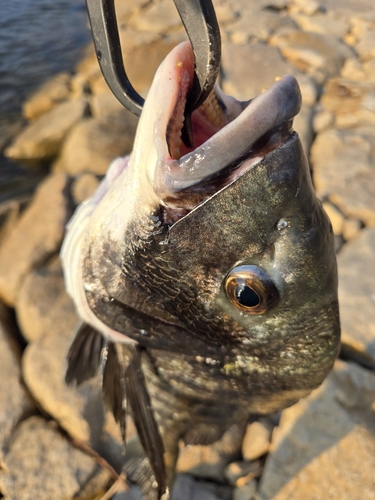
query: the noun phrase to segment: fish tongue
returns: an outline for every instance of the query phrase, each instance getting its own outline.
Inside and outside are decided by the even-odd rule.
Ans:
[[[161,197],[167,197],[187,188],[198,185],[207,178],[217,175],[229,165],[249,152],[254,144],[267,133],[280,127],[289,121],[299,112],[301,105],[301,95],[297,81],[293,76],[287,75],[277,82],[268,90],[251,101],[247,108],[236,118],[198,148],[177,160],[171,160],[165,163],[160,162],[158,166],[155,189]]]

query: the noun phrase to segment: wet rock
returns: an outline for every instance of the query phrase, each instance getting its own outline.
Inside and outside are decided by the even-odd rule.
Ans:
[[[375,234],[375,228],[363,229],[356,238],[345,245],[340,252],[338,258],[339,280],[339,294],[340,312],[342,329],[346,336],[350,337],[366,346],[366,349],[375,359],[375,266],[374,262]]]
[[[67,73],[60,73],[49,80],[27,99],[23,105],[23,114],[27,119],[32,121],[49,111],[57,104],[68,99],[70,90],[70,75]]]
[[[87,102],[84,100],[75,100],[60,104],[48,112],[26,127],[11,145],[5,151],[5,156],[13,160],[38,164],[42,162],[47,162],[56,156],[65,138],[74,125],[84,116],[87,111]]]
[[[320,102],[325,110],[334,115],[334,119],[333,126],[339,128],[352,128],[358,126],[372,125],[375,124],[375,83],[371,82],[356,82],[342,78],[335,78],[328,82]]]
[[[328,202],[324,202],[326,203],[323,203],[323,207],[331,221],[334,234],[336,235],[340,235],[343,233],[344,221],[344,217],[340,211],[335,206]]]
[[[339,208],[342,213],[348,217],[364,221],[365,225],[375,226],[375,133],[372,127],[361,127],[353,130],[326,130],[318,135],[311,149],[311,163],[313,168],[315,188],[320,198],[328,197],[331,202]]]
[[[20,359],[21,355],[20,351],[13,337],[14,331],[10,319],[4,306],[0,303],[0,406],[0,456],[3,454],[1,450],[14,427],[24,418],[36,410],[21,380]]]
[[[31,270],[45,261],[58,250],[64,235],[65,225],[71,215],[70,203],[67,197],[67,192],[69,181],[65,174],[50,175],[46,180],[41,183],[32,202],[17,221],[0,248],[0,296],[8,305],[14,305],[22,281]]]
[[[263,418],[258,421],[256,421],[248,425],[246,431],[242,444],[242,453],[244,460],[251,461],[256,459],[267,453],[270,447],[271,436],[273,427],[268,419]]]
[[[63,291],[63,277],[56,261],[44,269],[42,269],[31,278],[27,286],[31,287],[34,280],[37,289],[32,300],[37,301],[37,315],[44,311],[44,317],[39,329],[39,338],[27,346],[22,361],[22,369],[25,382],[28,388],[41,407],[49,414],[74,438],[84,442],[100,453],[116,467],[121,467],[123,448],[118,427],[114,424],[113,417],[106,412],[103,405],[99,376],[77,387],[68,387],[65,382],[66,356],[69,344],[69,339],[79,320],[75,312],[72,301]],[[47,299],[47,304],[43,305],[43,281],[45,285],[45,293],[51,293],[51,297]],[[54,307],[48,307],[54,301]]]
[[[4,469],[0,471],[0,489],[6,500],[48,500],[55,499],[68,500],[77,495],[86,482],[100,469],[91,457],[76,448],[57,431],[55,425],[45,422],[41,417],[31,417],[20,424],[12,436],[8,452],[4,458]]]
[[[119,113],[111,115],[101,119],[91,118],[82,121],[75,126],[64,143],[59,157],[52,168],[56,172],[66,172],[72,175],[76,175],[85,172],[90,172],[99,175],[104,175],[113,159],[118,156],[123,156],[131,152],[133,144],[136,125],[137,121],[135,116],[123,109]]]
[[[224,479],[224,469],[228,464],[239,456],[244,429],[237,425],[233,425],[223,436],[220,440],[211,445],[206,446],[200,445],[193,445],[181,446],[176,471],[182,473],[188,473],[200,478],[213,479],[222,482]]]
[[[75,204],[78,205],[93,195],[99,184],[99,180],[95,175],[88,173],[83,173],[74,180],[72,184],[71,190],[73,198]]]
[[[267,459],[259,490],[260,496],[265,500],[301,499],[310,500],[329,497],[356,500],[373,497],[375,478],[373,472],[375,465],[375,415],[374,411],[375,391],[375,374],[355,365],[337,362],[334,370],[319,389],[282,413],[280,425],[274,435],[271,452]]]
[[[331,35],[322,35],[317,33],[303,32],[295,30],[284,30],[270,38],[270,45],[279,47],[283,56],[300,70],[307,73],[311,76],[321,85],[329,76],[333,76],[339,73],[341,68],[345,61],[352,53],[350,49]]]

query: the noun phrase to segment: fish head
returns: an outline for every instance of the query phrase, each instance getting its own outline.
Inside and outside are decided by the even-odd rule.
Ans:
[[[131,158],[114,162],[99,191],[81,210],[80,222],[71,224],[63,253],[66,271],[76,284],[73,297],[84,320],[90,322],[113,342],[136,342],[148,347],[191,356],[191,364],[207,358],[215,361],[221,376],[234,380],[233,387],[249,393],[256,400],[256,391],[263,393],[254,411],[266,412],[289,404],[319,385],[331,367],[338,351],[339,329],[337,294],[337,273],[331,224],[314,192],[308,164],[297,134],[292,130],[292,121],[302,105],[298,82],[290,75],[283,77],[268,90],[249,102],[243,103],[223,94],[217,85],[211,96],[192,116],[194,148],[187,148],[180,139],[187,93],[193,77],[194,59],[190,45],[185,42],[172,51],[158,70],[144,106]],[[264,405],[265,397],[280,392],[280,398],[270,406]],[[75,270],[69,262],[71,252],[78,255]]]

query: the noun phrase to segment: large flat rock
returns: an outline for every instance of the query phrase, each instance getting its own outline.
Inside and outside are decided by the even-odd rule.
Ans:
[[[14,305],[22,281],[31,270],[42,264],[50,257],[59,250],[65,231],[65,226],[72,213],[68,193],[69,179],[64,173],[47,177],[40,185],[31,203],[9,232],[0,247],[0,298],[10,305]]]
[[[355,365],[337,362],[335,368],[320,388],[316,390],[309,396],[283,412],[279,427],[275,433],[270,454],[267,459],[259,490],[262,500],[314,500],[328,498],[347,500],[361,500],[373,498],[375,487],[375,374]]]

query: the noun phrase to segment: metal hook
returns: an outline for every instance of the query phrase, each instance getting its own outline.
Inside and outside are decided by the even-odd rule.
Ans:
[[[193,84],[188,93],[184,125],[182,131],[182,139],[187,146],[193,146],[193,138],[191,120],[191,114],[207,98],[213,87],[219,71],[221,54],[221,41],[220,32],[215,13],[211,0],[173,0],[177,9],[193,48],[195,64]],[[121,48],[118,32],[114,0],[86,0],[87,9],[97,58],[103,75],[109,87],[118,100],[130,111],[140,117],[145,100],[135,91],[128,78],[123,63]]]

